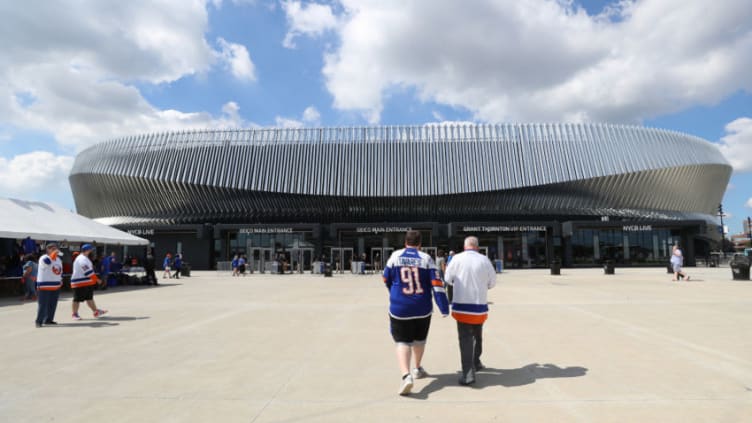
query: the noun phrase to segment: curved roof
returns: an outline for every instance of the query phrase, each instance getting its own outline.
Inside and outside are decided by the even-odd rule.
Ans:
[[[721,199],[732,169],[715,146],[705,140],[677,132],[633,126],[598,124],[466,124],[386,127],[220,130],[162,133],[128,137],[98,144],[78,154],[70,178],[79,211],[92,217],[152,221],[195,222],[211,220],[358,220],[400,218],[480,218],[497,214],[533,215],[537,214],[610,215],[675,218],[695,214],[712,214]]]

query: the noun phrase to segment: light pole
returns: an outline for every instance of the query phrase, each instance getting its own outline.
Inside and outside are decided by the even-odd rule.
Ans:
[[[719,204],[718,209],[720,220],[721,225],[720,226],[720,231],[722,236],[722,240],[725,239],[724,227],[723,218],[724,215],[723,210],[722,204]]]

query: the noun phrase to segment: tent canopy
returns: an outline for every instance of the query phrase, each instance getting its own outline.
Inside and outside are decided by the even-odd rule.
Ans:
[[[149,241],[92,220],[56,205],[41,202],[12,199],[0,198],[0,238],[22,239],[28,236],[36,240],[49,240],[61,242],[92,242],[100,244],[119,245],[147,245]]]

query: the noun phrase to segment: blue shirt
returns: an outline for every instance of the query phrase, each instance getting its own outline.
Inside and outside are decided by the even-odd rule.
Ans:
[[[110,273],[111,270],[112,258],[111,256],[108,256],[103,259],[102,263],[103,273]]]
[[[37,248],[37,246],[36,242],[29,237],[27,237],[27,238],[23,240],[23,249],[25,254],[30,254],[36,252]]]
[[[413,319],[426,317],[433,313],[433,300],[435,300],[443,315],[449,314],[448,302],[444,288],[433,260],[428,255],[413,248],[405,248],[394,252],[387,261],[383,274],[384,282],[390,293],[390,302],[389,315],[397,319]]]

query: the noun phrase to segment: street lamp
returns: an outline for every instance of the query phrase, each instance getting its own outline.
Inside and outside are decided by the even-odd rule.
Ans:
[[[720,223],[721,223],[720,227],[720,231],[722,236],[722,239],[725,239],[724,227],[723,218],[724,215],[723,210],[722,204],[719,204],[718,207],[718,211],[720,219]]]

